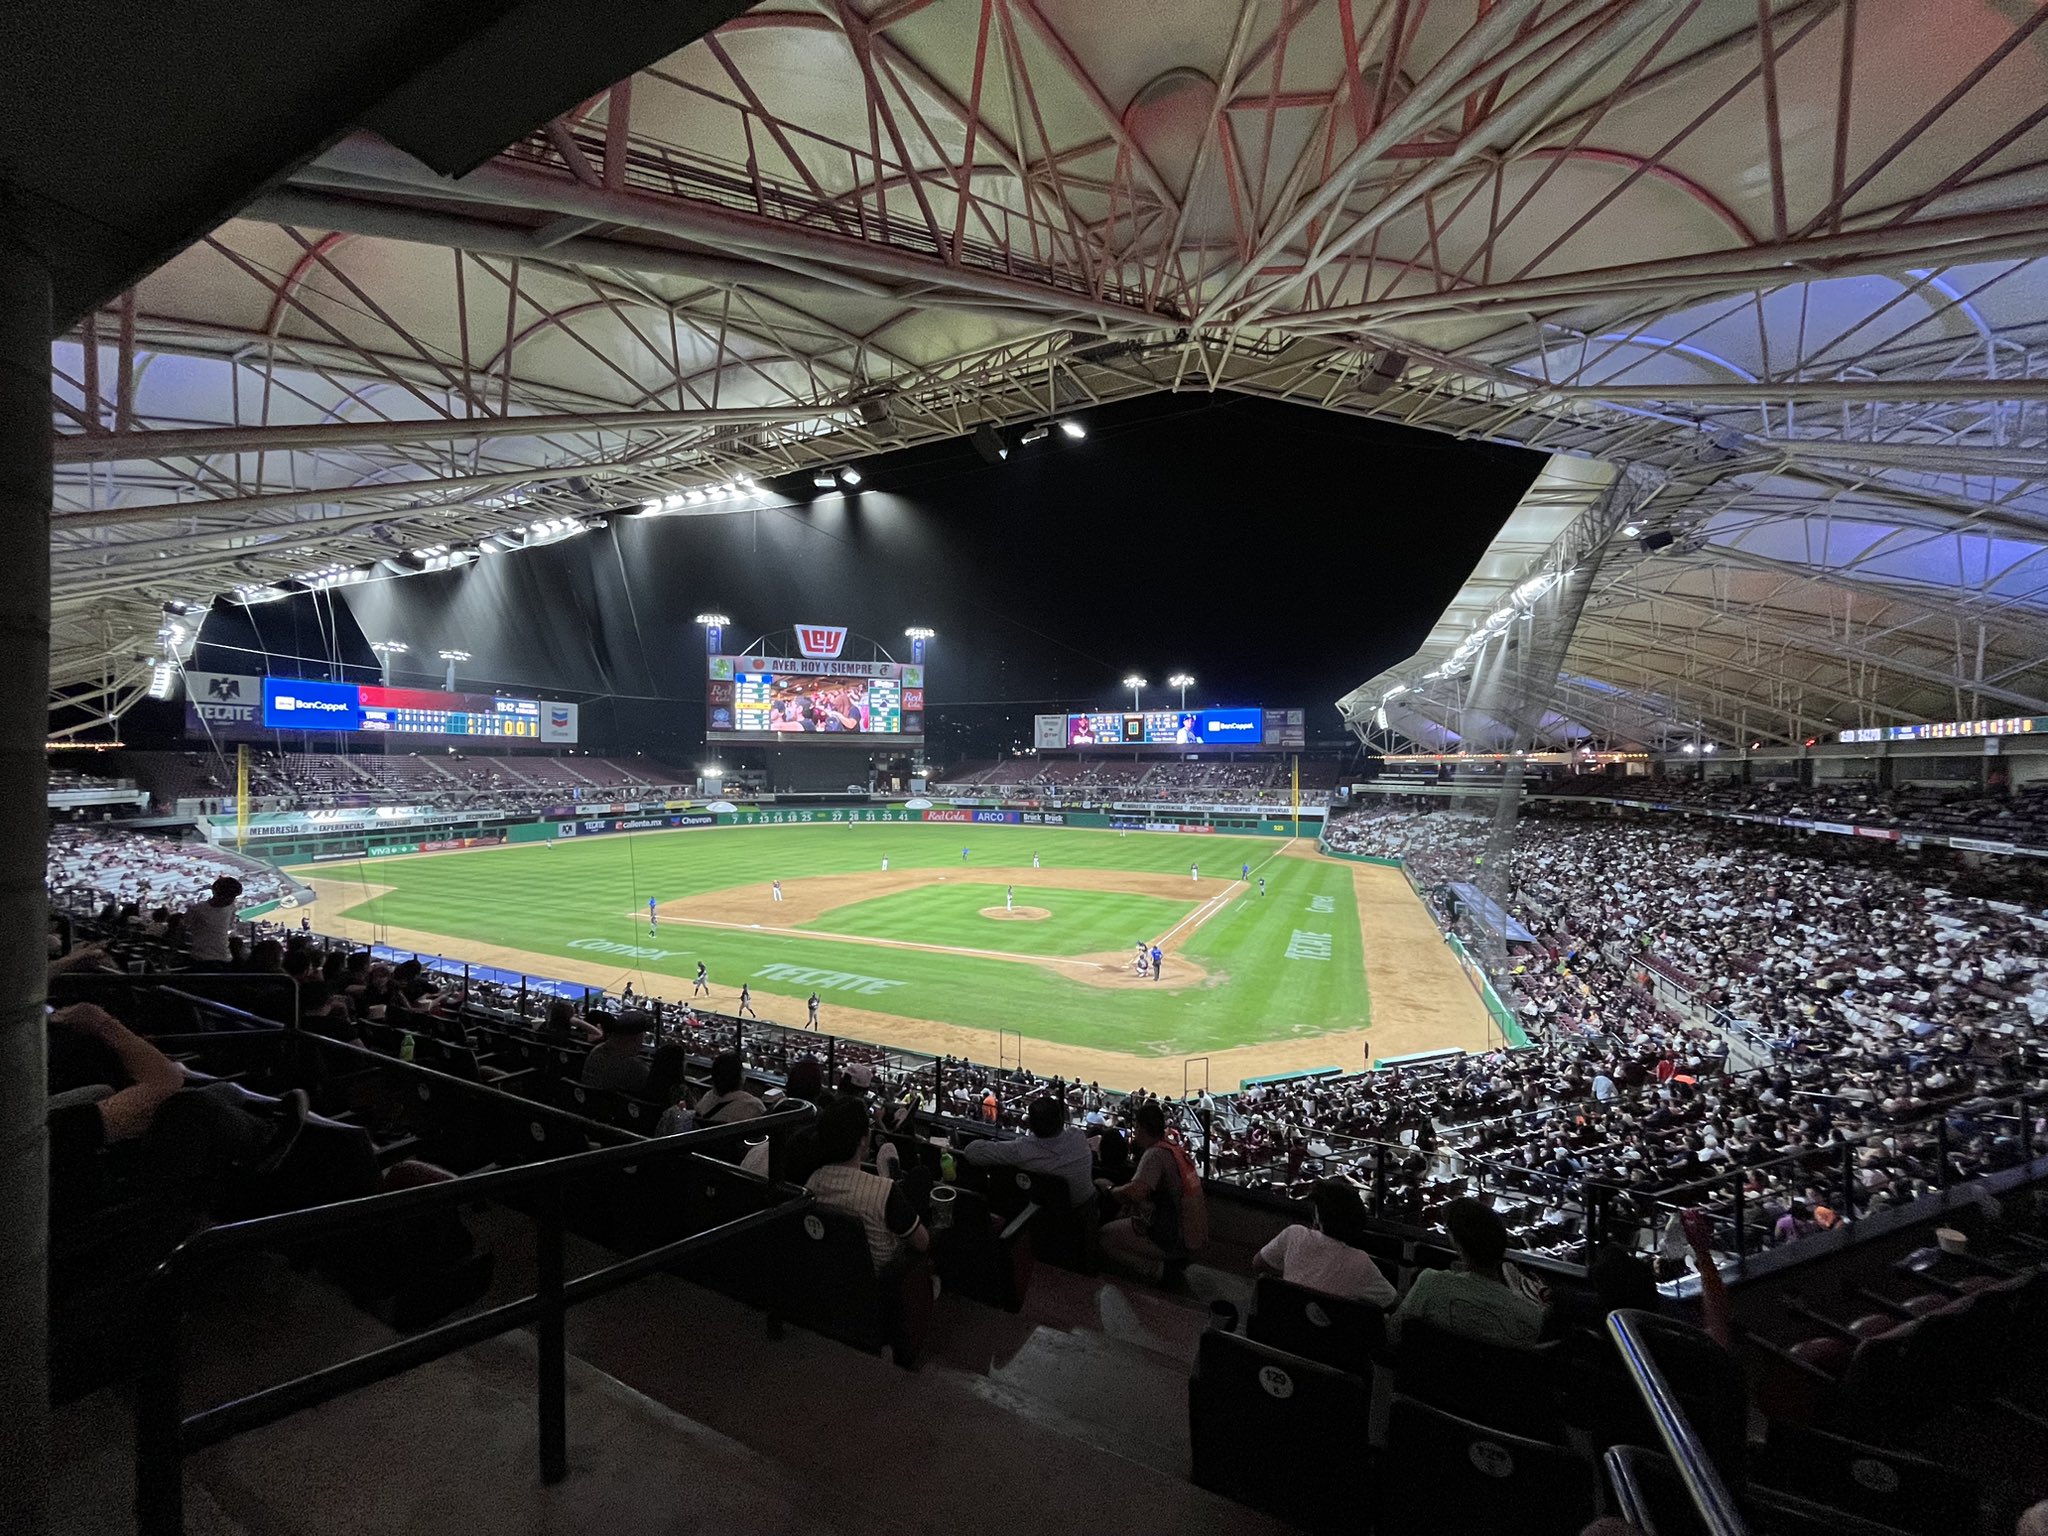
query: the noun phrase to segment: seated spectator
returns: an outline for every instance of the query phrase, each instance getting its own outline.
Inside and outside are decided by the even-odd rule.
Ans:
[[[929,1236],[908,1198],[898,1185],[861,1167],[867,1151],[871,1121],[866,1105],[852,1099],[837,1099],[822,1111],[817,1126],[817,1154],[821,1164],[804,1183],[822,1206],[857,1216],[866,1233],[872,1264],[878,1275],[929,1247]]]
[[[1364,1301],[1383,1309],[1396,1305],[1397,1293],[1369,1255],[1353,1245],[1367,1233],[1367,1215],[1357,1188],[1346,1179],[1319,1180],[1310,1195],[1314,1226],[1295,1224],[1282,1231],[1254,1256],[1255,1272],[1277,1274],[1286,1282],[1338,1298]]]
[[[585,1087],[637,1095],[645,1089],[651,1067],[641,1048],[651,1020],[646,1012],[635,1009],[601,1016],[602,1037],[585,1058],[579,1080]]]
[[[1471,1197],[1460,1197],[1444,1207],[1441,1220],[1459,1256],[1453,1269],[1423,1271],[1388,1321],[1389,1338],[1397,1342],[1402,1325],[1418,1318],[1441,1330],[1484,1342],[1528,1346],[1537,1343],[1545,1325],[1545,1307],[1511,1286],[1503,1265],[1508,1241],[1505,1225],[1491,1207]]]
[[[652,1056],[647,1080],[639,1095],[649,1102],[669,1106],[675,1104],[685,1091],[685,1074],[688,1062],[688,1050],[679,1043],[670,1042],[657,1046]]]
[[[309,1032],[352,1043],[360,1043],[360,1037],[346,1000],[335,995],[325,981],[309,977],[301,982],[299,990],[299,1007],[300,1027]]]
[[[833,1102],[824,1085],[823,1069],[817,1058],[807,1055],[790,1064],[786,1076],[783,1100],[778,1109],[800,1102],[823,1106]],[[782,1177],[790,1183],[803,1183],[822,1165],[817,1146],[817,1125],[816,1121],[789,1133],[784,1151]],[[749,1149],[740,1164],[746,1170],[764,1177],[769,1174],[771,1161],[768,1139],[764,1136]]]
[[[536,1027],[537,1033],[549,1039],[569,1043],[585,1043],[603,1039],[603,1031],[579,1015],[572,1004],[565,998],[557,997],[550,1001],[543,1019]]]
[[[744,1065],[738,1053],[728,1051],[715,1057],[711,1066],[711,1088],[699,1100],[694,1110],[696,1127],[758,1119],[767,1112],[762,1100],[744,1087]]]
[[[1160,1283],[1170,1265],[1180,1263],[1207,1243],[1206,1209],[1200,1179],[1185,1151],[1167,1140],[1164,1114],[1158,1102],[1148,1100],[1136,1110],[1131,1140],[1141,1153],[1131,1181],[1113,1188],[1106,1179],[1096,1181],[1127,1214],[1104,1224],[1101,1234],[1102,1253],[1115,1266],[1150,1283]]]
[[[1017,1168],[1059,1176],[1066,1182],[1071,1203],[1079,1208],[1095,1198],[1092,1152],[1082,1131],[1067,1126],[1065,1103],[1048,1093],[1032,1098],[1027,1110],[1028,1136],[1004,1139],[982,1138],[969,1141],[961,1153],[967,1162],[977,1166]]]
[[[275,1114],[260,1113],[232,1083],[187,1089],[181,1068],[98,1005],[80,1002],[49,1015],[48,1123],[52,1218],[60,1225],[120,1198],[118,1184],[157,1197],[204,1199],[216,1178],[231,1172],[266,1174],[276,1170],[295,1145],[310,1106],[303,1090],[284,1095]]]

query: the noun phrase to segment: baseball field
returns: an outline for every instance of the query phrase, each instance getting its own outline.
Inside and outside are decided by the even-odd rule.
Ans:
[[[330,933],[606,988],[687,1001],[699,960],[708,968],[712,1007],[730,1012],[744,983],[764,1019],[799,1026],[815,990],[825,1031],[893,1045],[1084,1076],[1112,1086],[1179,1090],[1186,1061],[1221,1087],[1248,1076],[1332,1066],[1356,1070],[1366,1057],[1485,1043],[1486,1012],[1400,872],[1327,858],[1307,839],[879,822],[662,831],[323,864],[296,871],[319,895],[316,925]],[[1133,965],[1139,943],[1163,950],[1161,974],[1141,979]]]

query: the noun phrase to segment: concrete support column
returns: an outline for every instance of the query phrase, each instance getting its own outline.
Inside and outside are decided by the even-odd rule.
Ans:
[[[0,235],[0,540],[12,577],[0,585],[0,1214],[0,1419],[0,1531],[39,1534],[47,1531],[47,1179],[45,1046],[47,774],[50,516],[53,488],[50,365],[51,290],[48,269],[39,258]]]

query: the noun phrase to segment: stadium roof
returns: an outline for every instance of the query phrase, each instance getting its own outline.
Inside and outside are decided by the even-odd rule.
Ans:
[[[57,342],[54,686],[124,704],[144,684],[165,603],[329,573],[390,572],[518,527],[661,500],[709,516],[733,506],[687,493],[1161,389],[1233,389],[1541,448],[1557,456],[1418,658],[1420,673],[1567,515],[1630,464],[1647,489],[1639,520],[1670,543],[1607,560],[1568,659],[1556,732],[1649,740],[1678,731],[1786,742],[1827,726],[2048,708],[2048,6],[1955,0],[1930,8],[1831,0],[817,0],[771,0],[588,100],[453,180],[363,130],[335,143]]]

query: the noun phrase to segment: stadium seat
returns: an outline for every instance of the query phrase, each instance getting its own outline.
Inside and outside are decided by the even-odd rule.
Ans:
[[[910,1368],[920,1359],[929,1324],[931,1297],[930,1268],[919,1259],[879,1277],[874,1270],[862,1221],[843,1212],[815,1206],[779,1229],[780,1277],[774,1306],[779,1317],[869,1353],[892,1349],[896,1363]]]
[[[986,1190],[989,1206],[1000,1215],[1014,1216],[1031,1206],[1038,1210],[1030,1225],[1032,1248],[1039,1260],[1079,1273],[1094,1274],[1099,1267],[1099,1213],[1094,1200],[1075,1207],[1064,1178],[1022,1168],[987,1168]]]
[[[977,1190],[957,1190],[951,1225],[942,1232],[932,1232],[932,1261],[949,1292],[1015,1312],[1022,1311],[1036,1259],[1028,1234],[1045,1213],[1033,1204],[1006,1218],[991,1211],[988,1201]]]
[[[1975,1479],[1953,1469],[1901,1451],[1874,1446],[1793,1425],[1772,1422],[1763,1443],[1752,1452],[1749,1464],[1750,1483],[1902,1529],[1916,1536],[1963,1536],[1982,1527],[1983,1486]]]
[[[1375,1359],[1385,1348],[1385,1315],[1380,1309],[1366,1302],[1329,1297],[1270,1275],[1259,1276],[1246,1332],[1254,1340],[1369,1379]]]
[[[1696,1536],[1706,1530],[1669,1459],[1661,1453],[1640,1447],[1616,1447],[1606,1453],[1605,1464],[1619,1514],[1646,1536]],[[1774,1490],[1754,1489],[1737,1494],[1756,1531],[1772,1536],[1907,1536],[1897,1525],[1867,1519]]]
[[[1371,1506],[1373,1492],[1361,1471],[1369,1426],[1370,1385],[1356,1376],[1212,1327],[1203,1333],[1189,1387],[1189,1424],[1194,1482],[1315,1533],[1353,1532],[1363,1524],[1362,1510]]]
[[[1528,1437],[1559,1441],[1565,1432],[1558,1395],[1565,1382],[1562,1347],[1554,1343],[1525,1348],[1487,1343],[1412,1320],[1403,1323],[1394,1355],[1394,1388],[1401,1395],[1488,1426]]]
[[[1598,1484],[1592,1465],[1562,1446],[1505,1433],[1397,1395],[1393,1400],[1381,1468],[1382,1498],[1375,1527],[1380,1536],[1431,1536],[1455,1532],[1459,1536],[1573,1536],[1594,1514]]]

